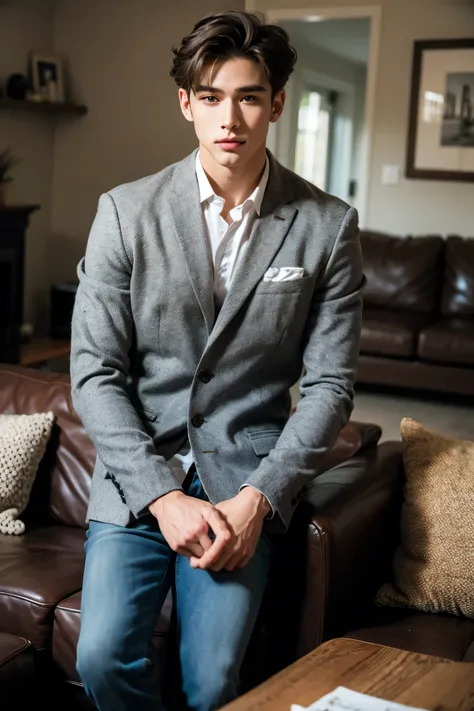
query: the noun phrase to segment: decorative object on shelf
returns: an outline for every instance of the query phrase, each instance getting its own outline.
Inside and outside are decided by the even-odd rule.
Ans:
[[[437,180],[474,181],[474,38],[466,39],[416,41],[414,47],[406,172],[406,177]]]
[[[7,149],[0,153],[0,206],[4,206],[7,201],[7,188],[13,179],[10,174],[11,169],[20,162],[13,154],[10,149]]]
[[[33,324],[28,322],[23,322],[20,327],[20,339],[22,344],[30,343],[33,337],[34,333],[34,328]]]
[[[32,101],[47,101],[51,103],[61,103],[65,101],[64,78],[64,59],[59,55],[51,54],[51,55],[35,52],[31,52],[29,58],[30,75],[32,91],[29,93],[27,98]]]
[[[10,76],[7,81],[6,86],[6,96],[13,99],[18,100],[23,100],[25,99],[28,86],[28,80],[26,76],[22,74],[16,73]]]

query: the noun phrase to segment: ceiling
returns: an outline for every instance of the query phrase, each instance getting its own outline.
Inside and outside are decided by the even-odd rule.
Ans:
[[[300,20],[284,21],[280,23],[289,33],[292,40],[297,44],[304,44],[323,49],[343,58],[362,65],[367,65],[369,53],[370,25],[370,18],[356,18],[352,19],[311,21]]]

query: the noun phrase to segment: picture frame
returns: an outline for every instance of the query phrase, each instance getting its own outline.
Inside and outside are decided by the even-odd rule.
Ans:
[[[61,55],[55,54],[48,54],[32,51],[29,56],[29,62],[30,76],[32,91],[34,96],[53,103],[63,103],[65,99],[64,74],[64,66],[65,60]]]
[[[406,177],[429,180],[474,181],[474,38],[463,39],[415,41],[414,45],[406,165]]]

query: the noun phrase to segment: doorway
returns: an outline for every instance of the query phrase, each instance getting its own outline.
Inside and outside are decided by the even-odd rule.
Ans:
[[[267,145],[281,163],[324,190],[341,198],[358,210],[360,226],[364,228],[367,211],[370,164],[372,149],[376,80],[379,46],[381,11],[379,7],[269,10],[265,13],[268,21],[281,25],[287,30],[298,53],[298,62],[287,86],[287,103],[280,121],[270,127]],[[255,11],[256,2],[247,1],[249,11]]]

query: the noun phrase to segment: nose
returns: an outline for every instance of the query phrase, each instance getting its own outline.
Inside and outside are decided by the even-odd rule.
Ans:
[[[221,128],[228,131],[232,131],[236,129],[240,126],[240,121],[238,104],[230,100],[227,102],[222,102],[223,111]]]

